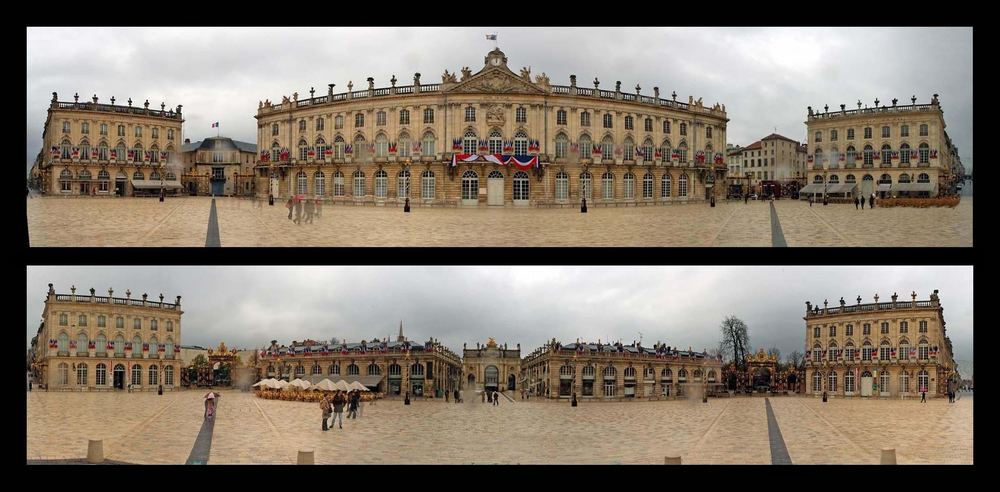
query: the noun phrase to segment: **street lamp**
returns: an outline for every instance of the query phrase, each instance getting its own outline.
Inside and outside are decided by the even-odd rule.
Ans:
[[[159,199],[160,202],[163,202],[165,193],[164,186],[164,175],[163,177],[164,165],[161,159],[159,162],[159,172],[161,183],[161,187]]]

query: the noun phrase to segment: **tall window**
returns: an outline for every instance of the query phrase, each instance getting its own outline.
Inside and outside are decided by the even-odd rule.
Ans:
[[[866,341],[862,346],[861,355],[862,359],[867,361],[871,359],[874,349],[870,343]]]
[[[688,148],[686,142],[681,142],[680,147],[679,145],[680,162],[686,162],[688,161],[687,156],[688,158]]]
[[[921,340],[918,346],[918,359],[924,361],[929,360],[929,346],[926,340]]]
[[[357,169],[353,175],[353,196],[358,197],[363,197],[365,194],[365,176],[363,172]]]
[[[400,157],[411,157],[411,142],[408,134],[404,132],[400,135],[399,139],[397,152]]]
[[[847,131],[847,139],[849,140],[853,140],[855,137],[855,133],[853,128],[849,128]]]
[[[881,134],[882,138],[890,138],[890,127],[888,126],[882,126],[881,129]]]
[[[514,153],[517,155],[526,155],[528,152],[528,139],[526,134],[522,131],[515,132],[514,141]]]
[[[103,386],[107,385],[107,367],[104,363],[100,363],[96,365],[95,378],[96,376],[95,383],[96,386]]]
[[[592,198],[592,175],[588,172],[583,172],[580,176],[580,193],[583,198],[590,199]]]
[[[355,115],[355,127],[358,128],[364,127],[364,114],[360,113],[359,113]]]
[[[142,127],[137,125],[135,128],[134,136],[137,138],[141,138],[142,134]]]
[[[517,123],[526,123],[526,109],[522,107],[518,107],[515,112],[515,119]]]
[[[604,137],[602,141],[602,159],[609,160],[613,159],[614,145],[612,137],[609,135]]]
[[[478,147],[478,142],[477,137],[475,131],[469,130],[464,134],[463,141],[463,153],[468,154],[476,154]]]
[[[138,363],[132,366],[131,384],[138,386],[141,386],[142,367]]]
[[[421,175],[421,199],[434,199],[436,191],[435,188],[435,176],[433,171],[429,170],[425,170]]]
[[[300,140],[298,144],[299,152],[299,159],[303,161],[307,160],[309,148],[307,142],[304,140]],[[215,152],[213,158],[213,162],[222,162],[223,158],[223,154],[220,152]]]
[[[927,143],[921,143],[918,148],[919,156],[919,164],[929,164],[929,147]]]
[[[706,127],[706,138],[712,138],[712,128],[713,127],[710,126]]]
[[[679,197],[688,197],[688,177],[686,173],[681,175],[679,179],[678,194]]]
[[[164,385],[169,386],[173,386],[174,382],[174,366],[164,366]]]
[[[325,174],[321,171],[317,171],[314,175],[314,188],[316,196],[325,196]]]
[[[565,110],[559,110],[556,112],[557,120],[557,125],[566,125],[567,123],[567,114]]]
[[[108,147],[106,143],[103,142],[98,145],[98,159],[101,161],[109,161],[109,151]]]
[[[465,122],[476,122],[476,111],[474,107],[470,106],[465,109]]]
[[[494,129],[489,135],[488,142],[489,154],[503,154],[503,147],[502,136],[500,132]]]
[[[376,114],[376,125],[379,126],[385,126],[387,120],[385,111],[378,111]]]
[[[652,132],[653,130],[653,120],[650,118],[646,118],[644,121],[644,130],[647,132]]]
[[[296,177],[297,188],[296,193],[299,194],[307,194],[307,177],[305,171],[300,171]]]
[[[158,383],[158,371],[156,365],[150,365],[148,372],[148,381],[151,386],[156,386]]]
[[[298,127],[300,132],[302,132],[306,131],[306,124],[305,120],[300,120],[298,123]]]
[[[869,145],[865,145],[863,152],[863,160],[864,166],[869,167],[873,165],[873,148]]]
[[[855,377],[852,371],[848,370],[845,374],[844,381],[844,389],[845,393],[851,393],[855,392]]]
[[[634,160],[634,143],[631,138],[626,138],[624,145],[624,160]]]
[[[871,324],[869,323],[864,323],[863,326],[863,335],[867,336],[871,334]]]
[[[681,123],[680,126],[680,135],[685,136],[687,135],[687,127],[686,123]]]
[[[555,180],[555,196],[556,200],[564,201],[568,199],[568,174],[560,170],[556,175]],[[558,150],[558,143],[557,148]]]
[[[471,200],[478,199],[478,176],[476,172],[472,170],[466,170],[462,176],[462,199],[467,200]]]
[[[836,325],[832,325],[830,326],[829,327],[829,336],[831,337],[835,337],[836,335]]]
[[[891,148],[888,144],[884,144],[881,149],[881,162],[882,166],[891,166],[891,157],[892,155]]]
[[[342,129],[344,126],[344,119],[343,115],[337,115],[334,119],[335,125],[335,129]]]
[[[408,110],[404,109],[401,109],[399,115],[399,124],[402,125],[409,125],[410,121],[410,114]]]
[[[628,130],[633,130],[634,123],[633,118],[632,116],[626,116],[624,120],[625,122],[625,129]]]
[[[838,139],[838,131],[834,129],[830,131],[830,140],[833,141],[837,141]]]
[[[902,125],[900,129],[900,137],[908,137],[909,135],[909,129],[908,125]]]
[[[529,200],[530,197],[529,192],[529,181],[527,173],[523,171],[518,171],[514,174],[513,181],[513,200]]]
[[[919,136],[928,136],[928,125],[926,124],[921,124],[919,128]]]
[[[847,337],[853,336],[853,326],[852,324],[848,324],[845,328],[845,336],[849,336]]]
[[[879,378],[879,392],[883,395],[888,395],[890,390],[889,386],[890,384],[890,376],[887,370],[883,369],[880,373]]]
[[[345,153],[345,148],[346,144],[343,138],[339,135],[335,137],[333,148],[333,157],[336,159],[344,159]]]
[[[900,374],[899,381],[899,392],[904,394],[909,393],[909,373],[905,370]]]
[[[590,125],[590,116],[589,112],[582,112],[580,116],[580,125],[584,127],[589,127]]]
[[[410,171],[406,169],[402,169],[397,175],[397,194],[399,198],[405,198],[409,197],[410,193]]]
[[[108,125],[105,123],[101,123],[99,129],[99,134],[103,136],[107,136],[108,134]]]
[[[321,117],[317,117],[315,125],[316,131],[323,131],[324,129],[324,119]]]
[[[630,172],[626,172],[624,176],[624,183],[623,198],[630,200],[635,198],[634,193],[634,184],[635,178],[634,174]]]
[[[883,341],[880,345],[879,350],[879,360],[886,361],[890,360],[891,347],[887,341]]]
[[[669,198],[671,195],[671,177],[669,173],[664,173],[661,179],[661,198]]]
[[[567,157],[568,149],[569,144],[568,139],[565,135],[560,133],[560,134],[556,136],[555,142],[556,154],[556,158],[563,158]]]
[[[125,126],[123,125],[118,125],[117,128],[117,135],[120,137],[124,137],[125,135]]]
[[[837,375],[836,371],[831,371],[828,375],[828,391],[834,394],[837,390]]]
[[[614,198],[614,175],[610,172],[605,172],[602,176],[602,198],[606,200],[610,200]]]
[[[911,152],[909,145],[905,143],[900,145],[900,163],[908,165],[910,164]]]
[[[434,124],[434,110],[430,108],[426,108],[423,112],[423,124]]]
[[[880,327],[880,333],[883,334],[888,334],[889,332],[889,323],[887,322],[881,322]]]
[[[919,321],[918,328],[919,333],[927,333],[928,331],[928,325],[927,321]]]
[[[84,363],[78,363],[76,366],[77,373],[76,376],[76,384],[82,386],[86,386],[88,382],[87,365]]]
[[[388,147],[389,143],[387,137],[383,134],[379,134],[375,139],[375,155],[378,157],[386,157],[388,154]]]
[[[612,118],[611,114],[607,113],[605,113],[603,117],[603,127],[606,128],[612,128]]]
[[[818,371],[813,373],[813,377],[812,390],[815,392],[822,392],[822,374]]]
[[[433,134],[429,131],[424,134],[422,141],[422,148],[423,156],[429,157],[433,157],[435,154],[435,139]]]
[[[647,171],[643,177],[643,182],[642,195],[643,199],[653,199],[653,175]]]
[[[664,120],[663,123],[663,133],[668,134],[670,133],[670,121],[668,120]]]
[[[344,176],[341,171],[336,171],[334,175],[333,182],[333,196],[345,196],[345,189]]]

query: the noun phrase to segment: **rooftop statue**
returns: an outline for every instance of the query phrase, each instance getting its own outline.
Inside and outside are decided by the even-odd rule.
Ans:
[[[447,68],[442,76],[442,83],[456,83],[457,81],[456,74],[452,73],[451,72],[450,74]]]
[[[522,67],[521,71],[520,72],[520,76],[524,79],[530,82],[530,67]]]
[[[460,80],[464,81],[471,77],[472,76],[471,71],[468,66],[461,68],[462,75],[462,79]]]

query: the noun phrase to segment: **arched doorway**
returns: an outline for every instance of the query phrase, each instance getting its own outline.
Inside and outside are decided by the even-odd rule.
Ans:
[[[862,197],[869,197],[874,191],[874,178],[870,174],[866,174],[862,179],[861,194]]]
[[[873,377],[871,371],[866,370],[861,373],[861,381],[860,386],[861,392],[861,396],[871,396],[873,391]]]
[[[484,388],[488,391],[497,391],[499,388],[499,372],[497,366],[490,365],[485,368],[484,375]]]
[[[771,382],[771,372],[767,367],[762,367],[755,370],[753,378],[753,387],[756,392],[765,392],[770,390]]]
[[[113,373],[113,387],[116,389],[124,389],[125,373],[125,368],[123,364],[118,364],[114,366]]]
[[[512,374],[510,374],[507,379],[508,379],[507,384],[507,389],[510,390],[515,390],[516,388],[516,377]]]
[[[469,374],[467,384],[470,389],[474,388],[475,386],[475,375],[473,374]]]
[[[791,391],[796,392],[797,385],[797,378],[795,374],[789,374],[788,378],[787,379],[787,389]]]
[[[487,181],[487,202],[489,206],[502,206],[504,203],[504,176],[499,170],[494,170],[489,173]]]

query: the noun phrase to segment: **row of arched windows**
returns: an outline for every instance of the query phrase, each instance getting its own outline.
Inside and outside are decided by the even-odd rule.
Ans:
[[[601,372],[603,379],[614,379],[617,375],[617,369],[613,366],[607,366]],[[595,376],[596,372],[595,366],[591,365],[587,365],[582,368],[582,375],[589,378]],[[661,380],[673,380],[673,371],[669,368],[663,368],[660,372]],[[574,366],[566,364],[560,367],[560,375],[565,375],[570,376],[574,374]],[[627,367],[623,372],[624,379],[636,379],[636,369],[633,367]],[[688,372],[685,368],[681,368],[678,372],[678,380],[683,382],[687,380]],[[694,381],[700,382],[703,374],[702,369],[695,369],[692,374]],[[653,379],[654,373],[652,368],[645,368],[644,378],[649,379]],[[714,369],[708,371],[707,377],[709,382],[713,382],[716,378],[716,374]]]
[[[893,160],[897,160],[902,164],[910,164],[911,160],[915,159],[921,164],[929,164],[930,150],[928,143],[921,143],[917,150],[913,150],[907,143],[903,143],[897,151],[893,151],[889,144],[884,144],[877,153],[871,145],[866,145],[860,155],[853,146],[848,146],[842,157],[837,147],[832,148],[829,155],[825,154],[822,148],[817,147],[814,153],[814,166],[820,166],[828,162],[832,164],[839,162],[842,158],[849,165],[853,165],[854,161],[860,158],[866,166],[871,166],[877,158],[882,166],[889,166]]]
[[[917,183],[929,183],[930,181],[928,173],[920,173],[917,177]],[[891,184],[892,180],[891,176],[887,174],[882,174],[877,183],[887,184]],[[899,176],[898,183],[908,183],[912,182],[912,177],[908,174],[904,173]],[[840,182],[840,175],[833,174],[828,177],[827,184],[836,184]],[[856,176],[852,174],[847,174],[844,181],[846,184],[856,183]],[[812,182],[821,184],[824,183],[822,175],[815,175]],[[872,175],[867,174],[862,177],[862,181],[870,181],[874,179]]]
[[[870,360],[875,356],[882,361],[888,361],[893,359],[906,360],[929,360],[930,346],[928,340],[924,337],[920,338],[916,346],[912,346],[907,338],[903,337],[898,343],[898,348],[892,346],[891,342],[886,339],[881,340],[877,349],[869,340],[865,340],[862,344],[859,355],[852,340],[848,340],[841,351],[836,341],[832,339],[825,348],[818,342],[813,345],[811,357],[815,361],[824,360],[824,350],[826,360],[833,362],[841,359],[848,360],[854,360],[858,354],[863,362]]]
[[[419,363],[415,363],[410,366],[410,378],[421,378],[424,374],[424,365]],[[341,364],[337,363],[333,363],[325,366],[325,375],[342,375]],[[351,363],[343,369],[343,375],[360,375],[361,368],[357,364]],[[390,364],[387,369],[389,377],[402,376],[402,367],[398,364]],[[381,375],[382,369],[378,364],[373,362],[366,367],[366,375]],[[309,372],[312,375],[324,375],[324,367],[317,362],[310,367]],[[300,375],[306,374],[306,366],[300,363],[292,368],[295,374]],[[267,374],[274,374],[276,369],[275,364],[269,364],[267,368]]]
[[[93,386],[110,386],[115,381],[108,377],[106,364],[98,363],[95,367]],[[88,372],[89,367],[87,363],[77,362],[75,366],[75,384],[79,386],[87,386],[91,385]],[[65,386],[70,385],[70,365],[64,362],[57,365],[58,377],[58,384]],[[146,372],[148,385],[155,386],[159,384],[160,368],[151,364]],[[133,364],[132,369],[130,384],[142,386],[143,382],[143,369],[141,365]],[[163,366],[162,370],[163,376],[163,385],[171,387],[174,383],[174,366]],[[126,370],[124,364],[116,364],[113,369],[115,373],[121,374],[121,378],[124,383]]]
[[[423,124],[434,124],[434,109],[426,107],[423,111]],[[410,110],[403,109],[399,111],[399,125],[410,125]],[[383,111],[376,112],[376,126],[382,126],[386,125],[387,119],[387,113]],[[363,128],[365,125],[365,117],[363,113],[355,113],[355,128]],[[345,117],[342,115],[338,115],[334,118],[334,129],[340,129],[344,128]],[[323,131],[325,127],[325,120],[322,116],[315,119],[314,127],[316,131]],[[272,136],[280,136],[280,125],[274,122],[271,127],[272,132]],[[307,123],[305,119],[301,119],[298,123],[299,132],[303,132],[307,130]]]
[[[80,331],[76,337],[76,353],[85,355],[88,351],[90,340],[87,333]],[[56,339],[59,353],[68,353],[70,349],[70,335],[65,332],[60,332]],[[103,356],[107,351],[108,339],[103,333],[99,333],[94,341],[96,355]],[[114,356],[124,356],[126,343],[124,335],[117,335],[112,342]],[[131,341],[133,356],[141,356],[144,340],[137,334]],[[164,343],[164,351],[168,358],[174,356],[174,342],[169,335]],[[149,353],[154,354],[158,353],[160,343],[158,338],[154,335],[147,342],[149,346]]]
[[[832,370],[825,374],[818,371],[813,373],[812,382],[812,392],[819,392],[826,391],[835,393],[842,391],[846,393],[854,393],[858,391],[861,382],[856,379],[854,371],[847,371],[841,376],[836,372]],[[910,373],[904,369],[898,376],[896,391],[893,391],[890,372],[882,369],[879,373],[878,384],[878,390],[880,394],[901,393],[916,393],[928,390],[929,374],[927,370],[920,370],[916,375],[916,386],[911,386],[912,379]],[[873,378],[871,371],[864,371],[860,373],[860,378]],[[824,389],[824,378],[827,386]],[[838,386],[842,380],[843,386]]]

